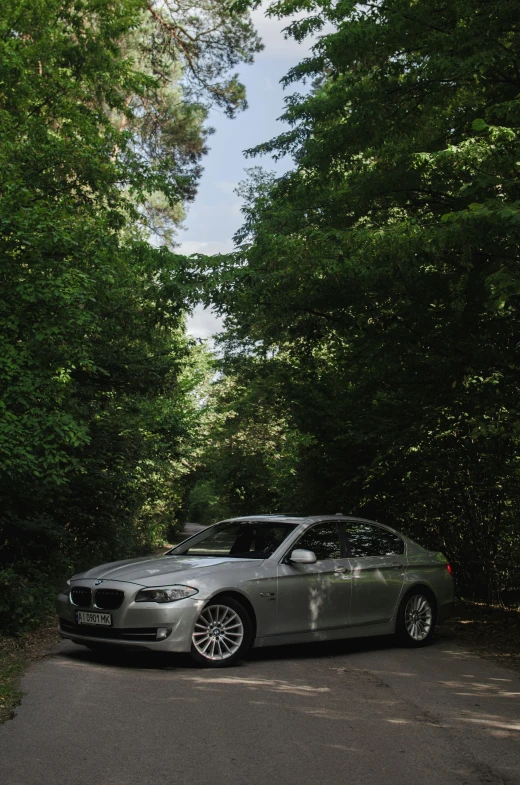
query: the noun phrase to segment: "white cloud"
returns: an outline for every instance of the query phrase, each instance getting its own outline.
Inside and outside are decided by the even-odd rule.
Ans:
[[[205,339],[222,330],[222,319],[216,315],[211,308],[204,308],[200,303],[194,310],[187,319],[187,332],[195,338]]]
[[[292,65],[311,55],[311,47],[315,44],[319,37],[333,32],[335,27],[327,22],[317,34],[310,35],[300,43],[291,37],[284,37],[288,34],[283,32],[293,21],[304,18],[309,15],[304,12],[283,18],[269,17],[264,15],[271,2],[265,2],[251,13],[252,20],[265,46],[264,55],[269,55],[276,58],[290,60]]]
[[[222,330],[222,319],[215,314],[212,308],[205,308],[202,304],[198,304],[189,316],[187,320],[187,333],[196,338],[206,339]],[[191,241],[184,241],[176,250],[180,253],[188,255],[198,253],[212,255],[220,253],[227,253],[233,250],[233,244],[231,240],[223,242],[213,241],[214,242]]]
[[[186,241],[180,244],[175,250],[179,253],[187,255],[198,253],[209,255],[213,255],[221,253],[223,254],[231,252],[233,249],[233,242],[229,240],[224,242],[212,241],[205,242],[199,241]]]
[[[265,9],[268,4],[264,4],[263,7],[254,10],[251,15],[254,24],[265,46],[264,55],[266,54],[274,57],[287,59],[296,62],[306,56],[308,48],[307,43],[300,44],[292,38],[285,39],[282,30],[288,26],[293,18],[280,19],[265,17]]]

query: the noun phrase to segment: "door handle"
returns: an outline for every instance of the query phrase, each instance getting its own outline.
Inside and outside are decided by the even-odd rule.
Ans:
[[[336,567],[334,570],[334,572],[339,574],[343,574],[347,572],[347,568],[345,567]]]
[[[394,569],[403,569],[404,565],[400,563],[396,563],[391,565],[391,567]]]

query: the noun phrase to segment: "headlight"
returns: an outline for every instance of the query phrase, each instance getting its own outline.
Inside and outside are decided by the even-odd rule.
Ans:
[[[139,591],[135,599],[136,602],[153,602],[162,603],[171,602],[193,596],[198,593],[198,590],[192,587],[180,585],[176,585],[168,587],[160,588],[143,589]]]
[[[63,594],[67,595],[69,593],[70,589],[70,580],[67,580],[65,584],[62,586],[61,591],[60,593]]]

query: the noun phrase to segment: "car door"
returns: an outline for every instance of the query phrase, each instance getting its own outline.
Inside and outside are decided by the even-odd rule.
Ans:
[[[343,550],[337,521],[330,521],[317,524],[306,530],[290,550],[301,549],[313,551],[318,559],[315,564],[293,564],[286,560],[278,566],[278,615],[277,634],[301,633],[339,628],[348,626],[349,620],[351,585],[349,563]]]
[[[351,569],[352,583],[352,596],[350,622],[353,626],[388,622],[392,618],[401,594],[406,570],[405,542],[396,533],[377,525],[354,521],[343,524]]]

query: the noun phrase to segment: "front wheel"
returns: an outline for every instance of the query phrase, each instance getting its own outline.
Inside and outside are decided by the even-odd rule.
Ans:
[[[410,647],[418,647],[428,645],[433,639],[436,617],[435,602],[433,596],[424,588],[410,591],[402,600],[397,617],[396,636],[400,643]]]
[[[196,622],[192,636],[191,657],[200,665],[206,667],[225,667],[231,665],[244,655],[251,645],[252,641],[252,624],[249,615],[244,607],[237,601],[230,597],[221,597],[211,602],[203,608]]]

